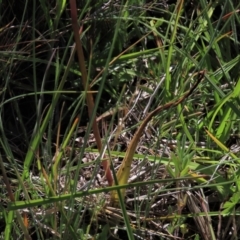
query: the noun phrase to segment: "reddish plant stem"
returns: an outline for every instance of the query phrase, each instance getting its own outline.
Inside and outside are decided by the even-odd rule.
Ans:
[[[94,102],[92,94],[90,91],[90,87],[87,80],[87,73],[83,51],[82,45],[80,40],[79,29],[77,21],[77,14],[76,1],[74,0],[70,0],[71,16],[74,35],[76,46],[76,50],[78,58],[79,67],[82,74],[82,80],[84,88],[86,92],[86,98],[88,109],[89,118],[94,118],[92,128],[93,128],[93,132],[96,140],[97,147],[99,151],[99,153],[102,149],[102,144],[100,134],[97,123],[96,118],[96,116],[93,116]],[[107,160],[103,160],[102,163],[103,168],[105,172],[105,175],[109,185],[110,187],[113,183],[113,180],[111,172],[109,166],[109,161]]]

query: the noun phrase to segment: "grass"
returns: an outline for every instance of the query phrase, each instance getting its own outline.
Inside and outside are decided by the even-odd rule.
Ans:
[[[203,0],[196,3],[185,1],[96,1],[60,1],[56,3],[43,1],[22,1],[20,6],[13,1],[1,1],[0,52],[1,79],[0,92],[0,158],[1,184],[0,239],[238,239],[240,169],[239,146],[239,94],[240,90],[239,73],[239,3],[233,0],[209,3]],[[182,97],[196,82],[200,71],[205,74],[189,97]],[[181,103],[170,105],[180,99]]]

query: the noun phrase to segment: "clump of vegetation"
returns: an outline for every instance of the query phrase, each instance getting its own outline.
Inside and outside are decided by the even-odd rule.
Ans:
[[[1,212],[0,219],[1,239],[236,239],[239,234],[239,192],[240,172],[239,143],[239,102],[240,84],[239,77],[240,49],[238,28],[240,3],[233,0],[223,2],[191,1],[92,1],[61,0],[57,1],[2,1],[0,5],[1,18],[0,37],[0,70],[1,74],[0,129]]]

